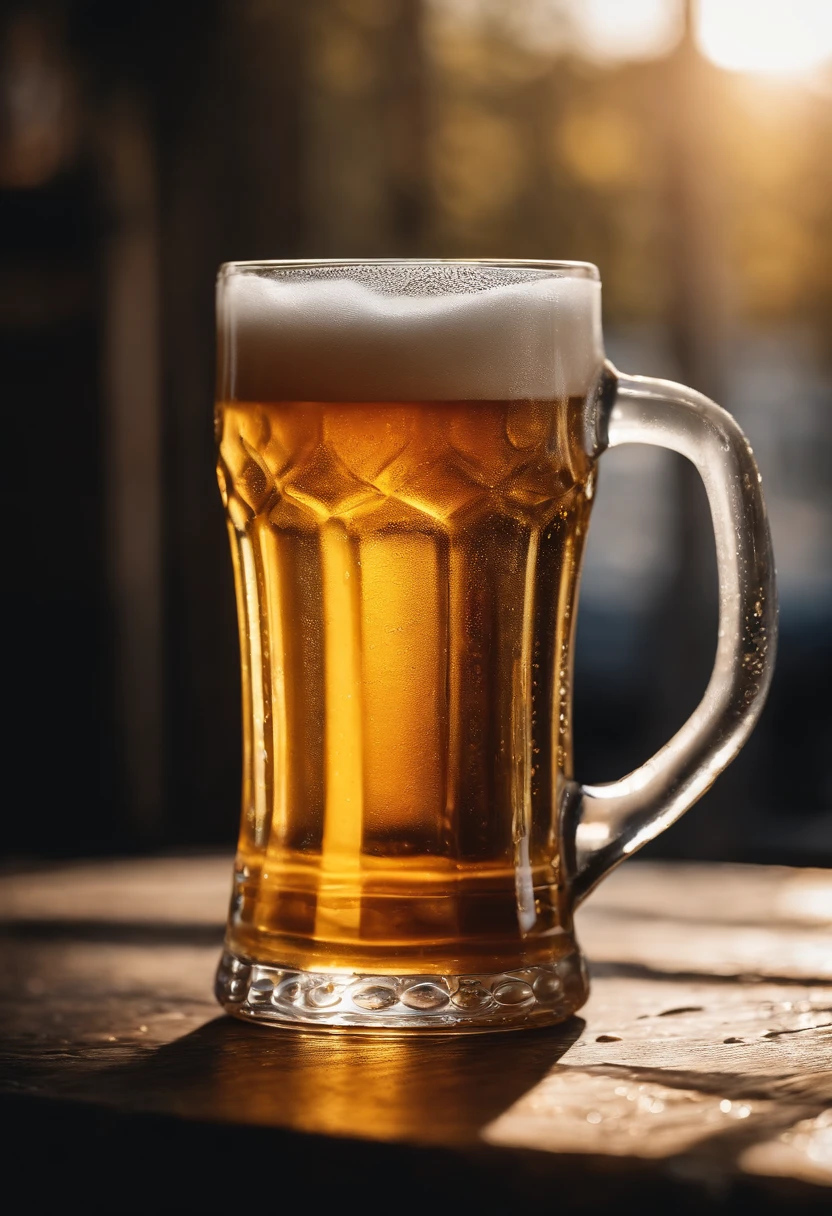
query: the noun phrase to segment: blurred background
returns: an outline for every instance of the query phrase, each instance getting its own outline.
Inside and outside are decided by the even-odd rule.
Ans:
[[[650,849],[657,856],[832,864],[832,2],[824,0],[219,0],[5,0],[0,10],[0,373],[9,428],[6,685],[13,721],[2,851],[19,857],[233,845],[239,818],[240,743],[238,655],[230,560],[215,477],[212,428],[214,275],[223,259],[347,256],[587,258],[602,268],[608,354],[623,370],[676,377],[718,398],[746,428],[763,473],[779,571],[782,636],[773,690],[761,724],[735,764],[689,815]],[[584,577],[577,651],[576,772],[585,781],[610,780],[637,766],[680,725],[706,687],[716,636],[716,579],[705,497],[685,462],[659,450],[630,447],[604,457]]]

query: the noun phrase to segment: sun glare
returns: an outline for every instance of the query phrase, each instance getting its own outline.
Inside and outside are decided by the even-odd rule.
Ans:
[[[617,0],[573,0],[571,11],[579,44],[590,57],[604,61],[651,58],[665,53],[677,42],[681,32],[681,5],[678,0]]]
[[[807,74],[832,58],[832,0],[699,0],[697,16],[697,40],[702,53],[717,66],[731,70],[783,76]]]

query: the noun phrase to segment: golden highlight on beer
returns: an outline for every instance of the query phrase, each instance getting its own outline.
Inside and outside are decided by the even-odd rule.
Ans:
[[[544,398],[508,395],[502,366],[504,398],[482,398],[483,368],[469,366],[471,399],[413,399],[413,388],[444,387],[441,365],[399,373],[399,396],[381,401],[380,390],[396,387],[395,343],[362,348],[353,331],[348,364],[331,356],[339,335],[326,332],[319,352],[286,344],[272,328],[274,348],[237,345],[239,365],[220,376],[226,391],[217,408],[218,468],[232,546],[241,630],[244,738],[243,810],[236,893],[227,946],[241,956],[301,969],[464,974],[551,960],[573,947],[562,888],[556,816],[562,780],[571,775],[571,642],[575,597],[594,469],[580,442],[585,403],[580,391]],[[279,395],[313,380],[322,400]],[[450,380],[458,381],[466,351],[464,331]],[[272,375],[245,376],[259,361]],[[438,330],[434,348],[449,344]]]

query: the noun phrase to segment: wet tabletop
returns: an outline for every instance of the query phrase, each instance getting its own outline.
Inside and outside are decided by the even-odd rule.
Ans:
[[[348,1194],[362,1211],[486,1210],[606,1211],[621,1201],[688,1211],[832,1210],[832,871],[629,862],[604,884],[577,916],[578,937],[591,961],[592,996],[578,1017],[556,1029],[475,1036],[382,1039],[252,1027],[222,1016],[211,991],[230,886],[230,859],[212,857],[87,863],[8,871],[0,877],[2,1057],[0,1095],[6,1154],[34,1174],[43,1203],[56,1187],[65,1199],[77,1191],[91,1210],[224,1210],[237,1203],[256,1211],[290,1200],[326,1211]]]

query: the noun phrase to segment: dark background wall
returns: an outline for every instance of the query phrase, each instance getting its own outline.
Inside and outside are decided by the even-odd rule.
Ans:
[[[636,44],[591,26],[582,0],[513,5],[504,0],[219,0],[114,4],[98,0],[7,1],[0,13],[0,363],[7,430],[7,698],[16,727],[8,749],[9,803],[2,849],[18,855],[232,844],[239,802],[238,660],[230,566],[213,465],[213,280],[220,261],[245,257],[408,256],[569,257],[596,261],[603,271],[608,352],[626,370],[678,377],[717,397],[742,420],[763,470],[781,579],[782,643],[774,688],[762,722],[740,758],[693,812],[652,848],[669,855],[805,862],[832,862],[832,730],[830,724],[832,589],[832,260],[832,87],[823,72],[774,83],[718,68],[702,54],[676,0]],[[639,763],[679,726],[705,687],[715,640],[715,572],[704,496],[683,462],[645,448],[605,457],[584,582],[577,662],[577,772],[587,780],[613,779]]]

